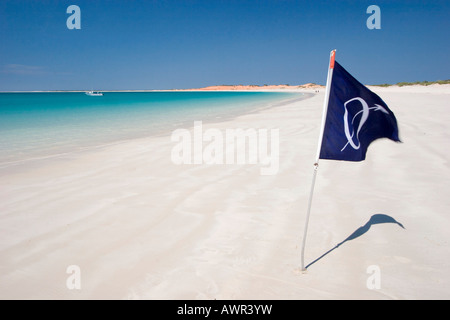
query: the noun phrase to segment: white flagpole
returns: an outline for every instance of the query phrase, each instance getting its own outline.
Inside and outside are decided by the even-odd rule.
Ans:
[[[332,50],[330,53],[330,61],[327,78],[325,96],[323,106],[323,110],[321,126],[315,163],[314,164],[314,170],[309,199],[305,225],[304,230],[304,234],[302,243],[301,258],[301,270],[306,271],[304,260],[304,255],[306,240],[311,208],[314,189],[316,177],[320,155],[323,136],[326,119],[329,100],[331,83],[333,73],[335,57],[336,50]]]

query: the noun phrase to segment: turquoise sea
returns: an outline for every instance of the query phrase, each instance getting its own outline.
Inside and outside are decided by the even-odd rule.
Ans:
[[[81,92],[23,93],[0,93],[0,165],[35,158],[51,156],[134,138],[139,138],[159,134],[168,134],[176,128],[190,128],[194,121],[208,121],[221,120],[259,109],[273,106],[285,102],[302,98],[302,93],[261,92],[166,92],[105,92],[103,96],[89,96]]]

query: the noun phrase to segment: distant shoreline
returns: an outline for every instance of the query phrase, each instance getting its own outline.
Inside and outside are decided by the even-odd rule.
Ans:
[[[114,90],[95,90],[102,92],[177,92],[200,91],[260,91],[265,90],[269,91],[282,90],[313,89],[325,89],[325,86],[313,83],[309,83],[301,85],[291,85],[287,84],[283,85],[241,85],[243,84],[235,85],[215,85],[198,88],[174,89],[136,89]],[[395,84],[385,84],[365,85],[371,87],[393,87],[416,86],[445,85],[450,84],[450,80],[438,80],[435,81],[400,82]],[[0,91],[0,93],[43,93],[70,92],[83,93],[91,90],[23,90],[25,91],[18,90],[13,91]]]
[[[192,91],[242,91],[265,90],[281,90],[304,89],[325,88],[325,86],[319,85],[312,83],[301,85],[260,85],[219,85],[209,86],[198,88],[174,89],[142,89],[108,90],[94,90],[101,92],[169,92]],[[23,91],[18,90],[14,91],[0,91],[0,93],[40,93],[65,92],[79,92],[83,93],[91,90],[37,90]]]

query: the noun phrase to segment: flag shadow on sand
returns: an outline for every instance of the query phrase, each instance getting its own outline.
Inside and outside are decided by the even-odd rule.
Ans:
[[[379,224],[390,223],[394,223],[398,225],[402,228],[405,229],[403,225],[390,216],[383,214],[373,214],[369,220],[366,224],[360,227],[344,240],[328,251],[307,265],[305,269],[309,268],[312,265],[320,260],[333,251],[338,248],[346,242],[357,238],[368,232],[372,225]]]

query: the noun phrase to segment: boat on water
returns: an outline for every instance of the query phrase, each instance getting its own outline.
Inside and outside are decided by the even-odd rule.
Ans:
[[[99,92],[89,91],[84,93],[87,95],[90,96],[103,96],[103,93]]]

